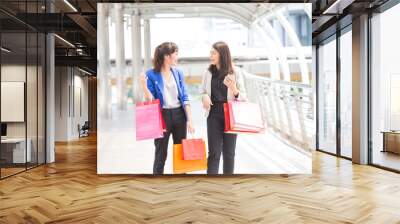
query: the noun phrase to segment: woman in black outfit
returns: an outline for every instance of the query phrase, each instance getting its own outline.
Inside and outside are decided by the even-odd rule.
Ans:
[[[237,134],[232,134],[224,133],[224,127],[225,125],[223,104],[232,100],[246,100],[246,96],[242,72],[239,68],[233,65],[229,48],[227,44],[223,42],[218,42],[213,45],[210,54],[210,59],[211,63],[203,78],[201,89],[203,108],[208,112],[207,123],[208,147],[209,151],[208,156],[208,165],[207,174],[218,174],[220,158],[222,152],[223,162],[223,174],[233,174]]]

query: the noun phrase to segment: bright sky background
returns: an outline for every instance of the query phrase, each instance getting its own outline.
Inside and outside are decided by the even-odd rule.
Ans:
[[[228,19],[210,18],[156,18],[150,20],[151,38],[151,52],[153,52],[156,46],[166,41],[174,42],[178,45],[180,57],[203,56],[208,56],[211,46],[214,42],[222,40],[228,43],[233,54],[239,53],[240,49],[248,45],[248,29],[242,25],[234,22]],[[131,58],[132,53],[131,42],[131,27],[125,23],[125,33],[124,38],[125,46],[125,54],[126,58]],[[115,59],[116,51],[116,36],[115,27],[112,22],[109,28],[110,52],[110,57]],[[142,28],[142,47],[143,45],[143,26]]]
[[[255,48],[248,48],[249,36],[249,29],[241,24],[228,19],[218,18],[155,18],[150,20],[151,44],[151,54],[153,54],[155,47],[165,41],[175,42],[179,48],[179,57],[208,57],[212,44],[218,41],[224,41],[228,43],[233,56],[250,56],[261,55],[265,56],[267,50],[266,40],[262,39],[259,35],[252,35]],[[124,22],[125,30],[124,40],[125,44],[125,57],[130,60],[132,52],[130,19],[126,15],[125,20],[129,22]],[[109,32],[110,48],[110,58],[115,60],[116,50],[116,35],[115,24],[110,22]],[[292,47],[285,47],[286,55],[295,55],[297,50]],[[311,55],[311,45],[304,48],[306,55]],[[142,29],[142,47],[144,38],[143,33],[143,26]],[[142,49],[142,56],[144,55],[143,48]]]

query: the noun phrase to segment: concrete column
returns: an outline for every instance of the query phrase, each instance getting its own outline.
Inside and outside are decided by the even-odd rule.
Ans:
[[[368,15],[363,15],[353,20],[352,29],[352,71],[353,75],[352,82],[352,93],[353,97],[352,102],[352,159],[354,163],[361,164],[368,164],[368,38]]]
[[[135,10],[132,15],[131,18],[132,27],[131,31],[132,41],[132,65],[133,75],[132,79],[134,98],[135,102],[137,102],[141,100],[142,96],[142,92],[139,86],[138,77],[138,76],[142,71],[142,65],[141,44],[141,28],[139,10]]]
[[[110,67],[109,48],[109,28],[108,20],[109,16],[108,9],[108,4],[98,3],[98,26],[97,45],[102,47],[98,47],[98,62],[99,62],[97,75],[98,87],[97,86],[98,98],[97,100],[98,104],[98,114],[101,119],[111,119],[111,94],[110,90],[109,77],[108,75]]]
[[[115,4],[114,11],[115,22],[116,42],[116,67],[117,75],[116,73],[117,81],[117,101],[118,109],[123,111],[127,109],[127,105],[126,82],[125,68],[126,64],[125,55],[124,32],[124,26],[123,9],[122,4]]]
[[[53,32],[46,35],[46,80],[46,159],[45,163],[51,163],[55,162],[55,146],[54,142],[55,132],[55,41]],[[48,12],[54,12],[54,6],[49,1],[46,5]]]
[[[151,54],[151,42],[150,23],[150,19],[144,19],[144,70],[150,69],[152,67]]]

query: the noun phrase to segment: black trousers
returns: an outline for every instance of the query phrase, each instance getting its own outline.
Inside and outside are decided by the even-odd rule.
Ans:
[[[234,170],[235,149],[236,147],[237,134],[230,134],[224,133],[224,125],[225,127],[223,104],[221,103],[215,103],[211,107],[209,115],[207,119],[207,124],[208,146],[209,149],[207,174],[218,174],[220,158],[222,152],[223,162],[223,174],[233,174]]]
[[[153,174],[163,174],[165,162],[167,157],[169,138],[172,133],[172,135],[174,144],[181,144],[182,140],[186,138],[187,130],[186,117],[183,107],[173,109],[163,109],[162,112],[166,127],[166,132],[164,132],[164,137],[155,139],[154,141],[155,147],[155,157],[153,167]]]

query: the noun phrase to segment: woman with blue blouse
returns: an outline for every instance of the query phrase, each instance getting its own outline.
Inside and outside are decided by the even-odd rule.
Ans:
[[[174,67],[177,63],[178,57],[178,48],[176,44],[171,42],[165,42],[158,46],[155,50],[153,61],[153,68],[148,70],[145,75],[141,73],[140,82],[144,92],[144,96],[146,101],[159,98],[162,109],[162,115],[166,126],[166,130],[163,137],[154,140],[155,148],[155,157],[153,167],[153,174],[163,174],[165,162],[167,157],[169,137],[172,133],[173,144],[181,144],[182,140],[186,138],[187,132],[194,133],[194,128],[191,113],[189,101],[184,81],[184,76],[182,71]]]

